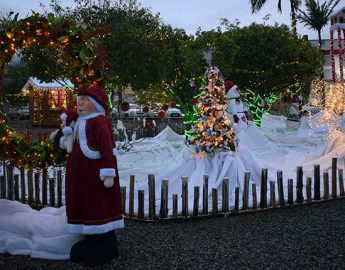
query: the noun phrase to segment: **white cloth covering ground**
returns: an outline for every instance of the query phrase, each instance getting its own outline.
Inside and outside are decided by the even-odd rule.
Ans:
[[[189,207],[191,212],[194,186],[203,186],[203,174],[209,175],[209,199],[211,200],[211,188],[217,188],[220,195],[221,182],[224,176],[230,177],[230,207],[234,206],[234,187],[238,185],[242,191],[244,171],[251,171],[251,183],[256,183],[259,189],[261,169],[266,167],[269,171],[269,180],[276,180],[275,174],[278,169],[283,171],[285,194],[287,194],[286,179],[296,178],[296,166],[304,166],[304,177],[312,176],[313,164],[319,164],[322,170],[330,170],[332,157],[338,157],[338,167],[343,169],[345,154],[344,143],[345,137],[343,133],[345,120],[341,117],[333,117],[333,122],[337,123],[337,129],[330,133],[330,128],[325,124],[318,124],[325,113],[321,113],[308,118],[303,118],[300,129],[296,131],[286,130],[285,117],[265,115],[263,121],[263,126],[260,131],[252,122],[247,128],[238,134],[239,146],[235,153],[217,153],[214,158],[195,154],[192,148],[184,144],[184,136],[178,135],[168,128],[154,138],[148,138],[140,142],[134,143],[132,148],[127,152],[118,150],[117,155],[119,167],[121,186],[126,186],[128,199],[130,175],[136,175],[135,190],[141,189],[145,190],[145,198],[148,199],[147,174],[156,174],[156,208],[158,213],[159,209],[160,185],[162,179],[169,179],[169,197],[168,208],[172,210],[171,199],[173,193],[181,194],[181,176],[187,176],[189,189]],[[46,208],[39,211],[31,209],[28,205],[6,200],[0,200],[0,252],[8,252],[14,255],[29,255],[36,258],[53,259],[68,259],[71,246],[80,239],[81,235],[67,233],[66,226],[65,208]]]

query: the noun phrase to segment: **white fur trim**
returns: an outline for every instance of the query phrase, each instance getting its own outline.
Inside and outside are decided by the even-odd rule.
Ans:
[[[73,133],[73,129],[69,126],[65,126],[62,130],[63,134],[66,135],[72,135]]]
[[[81,150],[85,156],[91,159],[100,159],[101,157],[100,153],[101,152],[92,150],[88,147],[86,135],[86,122],[85,118],[81,119],[78,119],[77,124],[75,124],[79,126],[79,128],[75,128],[75,133],[77,129],[78,131],[79,129],[79,141]],[[116,148],[113,148],[113,155],[115,155]]]
[[[66,122],[67,116],[67,114],[66,113],[62,113],[60,116],[60,120],[63,122]]]
[[[74,224],[67,224],[67,231],[71,233],[90,234],[102,234],[111,231],[111,230],[120,229],[124,228],[124,221],[122,218],[121,220],[113,221],[105,224],[99,225],[94,225]]]
[[[104,169],[100,169],[100,177],[105,176],[109,176],[114,177],[116,176],[115,169],[113,168],[102,168]]]
[[[105,115],[105,111],[106,112],[104,107],[98,102],[93,98],[91,96],[87,96],[91,103],[95,106],[96,110],[104,115]]]

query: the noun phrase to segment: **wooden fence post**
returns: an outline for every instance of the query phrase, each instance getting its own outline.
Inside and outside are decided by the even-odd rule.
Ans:
[[[134,191],[135,179],[135,175],[130,175],[130,182],[129,199],[129,216],[130,218],[134,216]]]
[[[224,213],[229,212],[229,179],[228,177],[224,177],[222,183],[222,212]]]
[[[46,167],[42,169],[42,205],[43,207],[47,205],[47,192],[48,178],[48,174],[47,169]]]
[[[239,210],[239,188],[237,185],[235,188],[235,199],[234,208],[234,212],[238,212]]]
[[[194,199],[193,212],[193,216],[198,216],[199,212],[199,202],[200,192],[200,188],[199,186],[195,186],[194,189]]]
[[[307,202],[311,202],[312,201],[311,188],[311,177],[307,177],[306,180],[306,190]]]
[[[324,194],[323,199],[325,200],[329,200],[329,176],[328,172],[323,172],[324,188]]]
[[[203,212],[202,210],[203,215],[208,215],[208,181],[209,177],[208,175],[204,175],[203,178]]]
[[[177,194],[173,194],[172,196],[173,202],[173,218],[175,218],[176,219],[178,215],[178,196]]]
[[[332,158],[332,198],[337,198],[337,158]]]
[[[50,206],[54,207],[55,205],[55,180],[52,176],[50,179],[49,177],[49,200],[50,202],[49,201]]]
[[[270,207],[274,207],[276,206],[275,191],[275,183],[274,181],[270,181]]]
[[[62,206],[62,172],[60,168],[57,172],[57,206],[60,207]]]
[[[123,215],[126,215],[126,187],[120,187],[121,200],[122,212]]]
[[[167,218],[168,214],[168,185],[169,181],[167,180],[162,180],[161,185],[161,199],[160,214],[160,218]]]
[[[34,174],[35,184],[35,203],[36,207],[40,207],[39,206],[41,202],[40,201],[40,172],[36,171]]]
[[[156,203],[155,194],[155,175],[153,174],[149,174],[148,177],[149,198],[149,220],[154,220],[156,217],[156,208],[155,201]]]
[[[10,163],[7,167],[7,189],[8,187],[7,194],[7,199],[12,200],[13,200],[13,185],[14,181],[13,174],[14,167],[12,163]]]
[[[320,195],[320,165],[314,165],[314,200],[320,200],[321,196]]]
[[[0,193],[1,198],[5,199],[6,197],[6,180],[5,173],[6,173],[3,168],[3,174],[4,175],[0,176],[1,192],[1,195]],[[3,162],[5,162],[4,160]],[[4,169],[4,166],[3,167]]]
[[[279,205],[282,207],[286,206],[285,205],[284,191],[283,182],[283,174],[282,170],[278,170],[277,173],[277,183],[278,189],[279,201]]]
[[[298,203],[302,203],[304,198],[303,197],[303,168],[299,166],[297,168],[297,175],[296,180],[297,178],[296,187],[296,202]]]
[[[257,208],[257,199],[256,184],[254,183],[252,183],[252,189],[253,205],[253,210],[256,210]]]
[[[293,205],[294,204],[293,197],[293,179],[288,179],[288,201],[289,205]]]
[[[244,187],[242,197],[242,210],[248,210],[249,193],[249,186],[250,172],[246,171],[244,175]]]
[[[25,203],[26,199],[26,195],[25,180],[25,171],[23,167],[21,167],[20,170],[20,178],[21,194],[21,202],[24,203]]]
[[[19,175],[14,175],[14,199],[17,201],[19,201]]]
[[[143,220],[144,218],[144,190],[138,190],[138,218],[139,220]]]
[[[268,169],[262,169],[261,178],[261,184],[260,201],[260,208],[266,208],[267,206],[267,177]]]
[[[185,217],[189,216],[188,215],[188,177],[183,176],[181,177],[182,181],[182,215]]]
[[[218,215],[218,193],[216,188],[212,188],[212,215]]]
[[[343,173],[343,169],[339,169],[338,172],[339,188],[340,192],[340,196],[344,196],[344,184]]]

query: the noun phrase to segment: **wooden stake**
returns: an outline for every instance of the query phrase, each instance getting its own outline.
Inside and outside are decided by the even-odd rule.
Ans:
[[[239,188],[237,185],[235,188],[235,199],[234,212],[238,212],[239,208]]]
[[[252,183],[252,188],[253,204],[253,210],[256,210],[257,208],[257,199],[256,184],[254,183]]]
[[[296,189],[296,202],[298,203],[302,203],[304,198],[303,197],[303,168],[299,166],[297,168],[297,173],[296,180],[297,178]]]
[[[288,201],[289,205],[293,205],[294,204],[293,197],[293,179],[288,179]]]
[[[332,198],[337,198],[337,158],[332,158]]]
[[[328,172],[323,172],[324,188],[324,194],[323,199],[325,200],[329,200],[329,176]]]
[[[144,190],[138,190],[138,218],[139,220],[143,220],[144,218]]]
[[[42,205],[43,207],[47,205],[47,191],[48,179],[48,175],[47,168],[43,168],[42,171]]]
[[[160,218],[167,218],[168,214],[168,185],[169,181],[167,180],[162,180],[161,185],[161,199],[160,214]]]
[[[49,196],[50,206],[53,207],[55,206],[55,180],[52,176],[52,178],[49,178]]]
[[[311,188],[311,177],[307,177],[306,180],[306,188],[307,202],[311,202],[312,201]]]
[[[275,183],[274,181],[270,181],[270,205],[271,207],[275,207],[276,206],[275,191]]]
[[[218,215],[218,193],[216,188],[212,188],[212,215]]]
[[[17,201],[19,201],[19,175],[14,175],[14,199]]]
[[[203,215],[208,215],[208,179],[209,179],[208,175],[204,175],[203,178],[203,212],[202,210]]]
[[[262,169],[261,180],[261,184],[260,201],[260,208],[266,208],[267,206],[267,177],[268,169]]]
[[[35,185],[35,204],[37,208],[41,203],[40,200],[40,174],[38,171],[34,173]]]
[[[63,171],[59,170],[57,172],[57,203],[58,207],[61,207],[62,205],[62,172]]]
[[[173,194],[172,196],[173,202],[173,218],[175,218],[176,219],[178,215],[178,196],[177,194]]]
[[[126,187],[120,187],[121,198],[122,214],[125,215],[126,215]]]
[[[7,199],[12,200],[13,200],[13,185],[14,181],[13,172],[14,167],[13,164],[9,164],[7,168],[7,184],[8,190]]]
[[[278,170],[277,173],[277,183],[278,189],[279,201],[279,205],[282,207],[286,206],[285,205],[284,191],[283,182],[283,172],[280,170]]]
[[[134,216],[134,191],[135,179],[135,175],[130,175],[130,182],[129,199],[129,216],[130,218]]]
[[[20,178],[21,194],[21,202],[24,203],[26,202],[26,196],[25,179],[25,171],[23,167],[21,168],[20,169]]]
[[[344,184],[343,173],[343,169],[339,169],[338,172],[339,188],[340,192],[340,196],[344,196],[345,195],[344,190]]]
[[[314,200],[320,200],[321,196],[320,195],[320,165],[314,165]]]
[[[193,216],[198,216],[199,212],[199,202],[200,192],[200,188],[199,186],[195,186],[194,189],[194,197],[193,212]]]
[[[229,179],[228,177],[224,177],[222,183],[222,212],[224,213],[229,212]]]
[[[188,177],[183,176],[181,177],[182,181],[182,215],[185,217],[189,216],[188,215]]]
[[[149,198],[149,220],[154,220],[156,217],[156,208],[155,201],[156,203],[155,194],[155,175],[153,174],[149,174],[148,177]]]
[[[248,209],[249,193],[249,186],[250,172],[246,171],[244,175],[244,187],[242,197],[243,202],[242,207],[243,210],[247,210]]]

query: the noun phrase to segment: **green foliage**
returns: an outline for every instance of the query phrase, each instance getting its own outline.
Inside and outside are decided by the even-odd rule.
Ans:
[[[317,48],[313,48],[305,39],[298,39],[284,26],[270,26],[255,24],[229,32],[227,33],[233,37],[233,42],[237,44],[231,77],[241,89],[249,89],[264,96],[270,93],[283,93],[288,89],[294,92],[301,91],[308,94],[311,81],[315,77],[322,66],[323,56]]]

